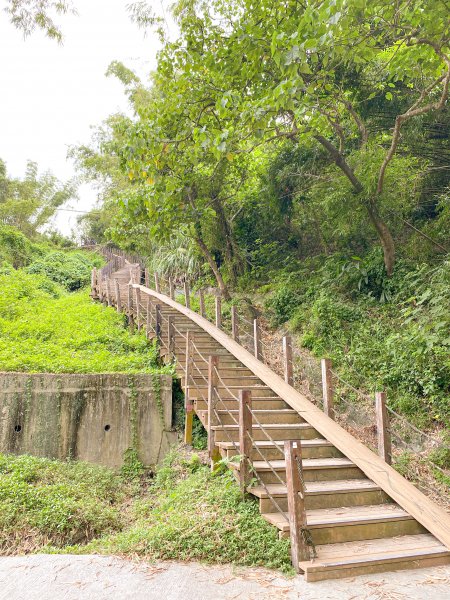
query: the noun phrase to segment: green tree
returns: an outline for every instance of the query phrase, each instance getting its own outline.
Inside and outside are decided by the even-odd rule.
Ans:
[[[45,226],[54,215],[58,207],[75,196],[75,189],[72,183],[61,183],[49,171],[39,176],[37,164],[29,161],[27,165],[25,176],[22,180],[8,177],[5,163],[0,160],[0,222],[5,225],[14,226],[27,236],[32,237]]]
[[[15,27],[23,32],[25,36],[32,34],[36,29],[41,30],[49,37],[61,42],[63,36],[58,24],[54,20],[57,16],[69,13],[76,14],[71,0],[5,0],[3,10],[8,16],[11,22]]]

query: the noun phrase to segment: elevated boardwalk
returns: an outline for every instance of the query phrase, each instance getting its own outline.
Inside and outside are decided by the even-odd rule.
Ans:
[[[195,312],[166,295],[135,282],[135,267],[128,265],[120,269],[110,267],[104,272],[106,280],[94,273],[92,296],[126,313],[136,326],[145,328],[148,336],[158,338],[163,359],[175,362],[186,396],[187,430],[194,411],[208,431],[208,446],[213,464],[220,456],[230,458],[229,463],[241,485],[258,499],[262,516],[301,549],[293,555],[296,569],[304,573],[307,581],[346,577],[360,574],[450,564],[450,516],[378,456],[366,447],[223,331]],[[293,472],[285,441],[298,441],[290,446],[296,447],[299,476]],[[294,479],[301,490],[292,492]]]

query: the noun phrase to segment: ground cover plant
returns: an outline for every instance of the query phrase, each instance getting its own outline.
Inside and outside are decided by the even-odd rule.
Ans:
[[[100,553],[128,555],[148,560],[162,559],[195,560],[212,563],[231,563],[239,565],[259,565],[291,572],[288,540],[279,540],[276,531],[261,518],[255,499],[244,499],[230,471],[226,467],[213,474],[198,454],[187,454],[184,448],[172,450],[155,474],[142,468],[124,469],[118,474],[106,468],[81,462],[64,462],[28,456],[0,455],[0,554],[7,555],[19,552],[86,553]]]
[[[44,275],[31,274],[20,270],[0,276],[0,371],[14,371],[68,373],[113,372],[150,372],[158,369],[156,348],[146,339],[144,334],[134,334],[124,327],[124,317],[113,310],[91,300],[87,289],[68,294],[65,289]]]
[[[280,540],[276,530],[265,522],[259,513],[257,501],[243,497],[231,472],[225,465],[215,473],[211,473],[209,465],[203,463],[199,455],[186,453],[183,449],[173,449],[156,473],[155,477],[144,485],[128,510],[128,525],[117,532],[97,538],[85,546],[66,547],[65,551],[82,553],[93,552],[138,556],[145,559],[182,560],[196,560],[204,562],[253,566],[257,565],[292,572],[289,554],[289,540]]]

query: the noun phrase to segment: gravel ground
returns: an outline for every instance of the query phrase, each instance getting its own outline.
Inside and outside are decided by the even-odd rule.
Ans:
[[[137,563],[113,557],[96,556],[35,555],[20,557],[0,557],[0,600],[206,600],[409,600],[416,599],[439,600],[450,600],[450,566],[358,577],[307,584],[301,576],[287,579],[265,569],[235,568],[228,566],[207,566],[196,563],[157,562],[153,564]]]

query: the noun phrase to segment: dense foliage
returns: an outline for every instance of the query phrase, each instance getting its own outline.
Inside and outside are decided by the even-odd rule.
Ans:
[[[59,547],[76,543],[85,543],[94,537],[120,529],[123,524],[123,516],[119,510],[125,498],[125,486],[118,476],[108,469],[81,462],[64,462],[28,456],[0,455],[0,554],[35,551],[47,544]]]
[[[124,327],[124,317],[111,309],[91,301],[87,289],[69,294],[60,286],[44,275],[29,274],[21,270],[0,276],[0,369],[6,371],[55,372],[148,372],[157,369],[157,351],[146,339],[144,335],[133,334]]]

